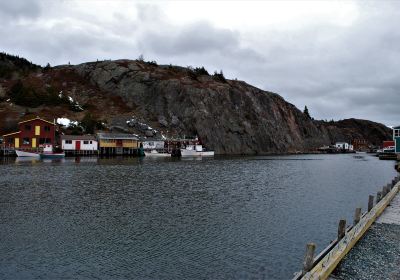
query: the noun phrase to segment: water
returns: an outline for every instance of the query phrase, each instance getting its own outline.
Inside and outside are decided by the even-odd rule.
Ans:
[[[320,251],[336,236],[338,220],[342,218],[352,221],[354,209],[359,206],[366,208],[369,194],[374,194],[396,175],[393,161],[381,161],[370,155],[359,157],[349,155],[301,155],[297,156],[222,158],[197,160],[149,159],[93,159],[83,158],[80,162],[70,158],[60,162],[22,161],[9,160],[0,165],[0,279],[289,279],[301,266],[306,242],[314,241]]]

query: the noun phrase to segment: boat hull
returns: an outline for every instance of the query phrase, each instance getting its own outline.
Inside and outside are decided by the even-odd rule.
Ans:
[[[65,153],[47,153],[49,154],[44,153],[42,154],[40,154],[40,158],[47,159],[56,159],[63,158],[65,157]]]
[[[171,157],[171,154],[167,153],[160,153],[148,152],[144,152],[145,156],[148,157]]]
[[[40,158],[40,154],[39,153],[29,152],[19,150],[15,150],[16,153],[18,157],[27,157]]]
[[[207,157],[213,157],[214,155],[214,151],[201,151],[191,150],[181,149],[181,156],[184,157],[192,157],[196,156]]]

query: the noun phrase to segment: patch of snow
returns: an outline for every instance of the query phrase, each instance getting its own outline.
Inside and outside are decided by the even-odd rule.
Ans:
[[[74,103],[74,101],[72,97],[68,96],[69,101],[72,103]]]
[[[6,102],[10,102],[10,99],[7,99]]]
[[[57,118],[56,123],[62,125],[66,127],[68,127],[72,125],[78,125],[78,122],[76,121],[71,121],[70,119],[66,118]]]

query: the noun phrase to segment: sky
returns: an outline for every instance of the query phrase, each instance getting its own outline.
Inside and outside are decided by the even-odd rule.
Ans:
[[[314,119],[338,120],[353,117],[381,122],[389,126],[400,124],[400,114],[398,110],[400,99],[400,1],[210,1],[202,1],[64,0],[0,0],[0,51],[22,56],[37,64],[44,65],[75,64],[104,59],[136,59],[142,54],[145,60],[165,64],[199,67],[203,66],[211,73],[222,70],[226,78],[242,80],[264,90],[276,92],[301,110],[306,106]]]

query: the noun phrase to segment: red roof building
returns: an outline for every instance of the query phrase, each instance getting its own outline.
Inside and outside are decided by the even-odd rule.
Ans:
[[[5,148],[6,147],[31,150],[41,148],[44,144],[48,144],[55,145],[55,124],[46,120],[37,117],[34,119],[26,120],[18,123],[19,131],[3,135]]]

